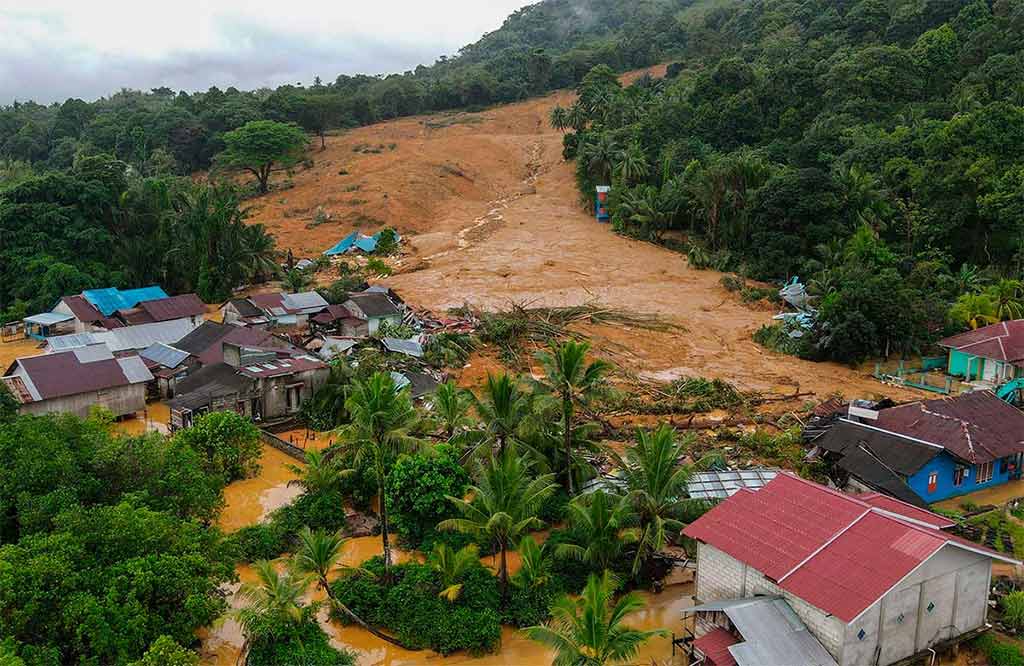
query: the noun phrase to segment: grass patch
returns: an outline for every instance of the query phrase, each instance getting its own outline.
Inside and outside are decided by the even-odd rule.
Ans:
[[[961,528],[962,535],[981,544],[998,551],[1010,554],[1017,558],[1024,557],[1024,526],[1008,519],[1002,510],[994,510],[968,519]]]
[[[1002,640],[989,631],[970,642],[970,647],[985,656],[987,663],[991,666],[1024,666],[1024,656],[1018,646],[1007,641]]]

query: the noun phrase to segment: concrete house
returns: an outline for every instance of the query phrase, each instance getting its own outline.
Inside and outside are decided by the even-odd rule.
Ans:
[[[950,647],[985,630],[993,560],[1018,564],[1009,557],[942,531],[953,524],[940,516],[884,496],[852,497],[783,472],[758,491],[742,489],[687,527],[682,534],[697,540],[696,606],[767,597],[781,599],[839,666],[888,665]],[[709,615],[697,621],[694,637],[697,641],[716,629],[724,629],[737,645],[746,639],[724,612],[716,614],[713,606],[703,606]],[[726,646],[732,661],[747,666],[771,666],[773,662],[741,660],[743,649]]]
[[[982,381],[997,385],[1016,378],[1024,376],[1024,320],[1013,320],[990,325],[943,339],[938,344],[948,351],[947,373],[951,375],[963,378],[967,381]]]
[[[115,357],[105,345],[99,344],[56,353],[18,359],[10,366],[2,379],[19,404],[19,411],[26,414],[69,413],[85,418],[95,405],[109,409],[117,418],[145,409],[146,385],[154,378],[138,355]]]
[[[307,327],[310,318],[327,309],[329,305],[326,300],[315,291],[291,294],[279,292],[260,294],[255,294],[249,297],[249,302],[262,311],[270,323],[279,326],[295,326],[301,328]]]
[[[173,398],[175,394],[177,383],[186,377],[192,368],[198,365],[198,361],[187,352],[163,343],[155,343],[138,354],[155,379],[150,385],[149,396],[164,399]]]
[[[851,404],[824,434],[813,441],[824,459],[846,478],[834,478],[838,483],[859,491],[874,490],[885,492],[904,501],[921,506],[1021,478],[1024,453],[1024,413],[987,391],[978,391],[950,398],[918,401],[875,410]]]
[[[382,323],[387,322],[392,325],[398,325],[402,323],[403,317],[403,312],[385,293],[370,291],[354,294],[344,303],[344,307],[355,317],[366,322],[368,334],[373,335],[380,327]]]
[[[369,334],[368,322],[355,316],[346,308],[342,305],[329,305],[327,309],[311,318],[310,325],[312,331],[320,333],[332,334],[337,336],[350,338],[365,337]]]

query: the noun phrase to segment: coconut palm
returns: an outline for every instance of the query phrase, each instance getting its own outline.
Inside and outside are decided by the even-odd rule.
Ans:
[[[520,569],[511,581],[515,586],[523,588],[540,588],[546,586],[551,580],[553,566],[552,549],[545,543],[539,545],[532,535],[526,535],[521,540],[517,549],[520,560]]]
[[[566,466],[565,472],[566,488],[571,496],[574,491],[573,477],[571,467],[573,436],[577,410],[587,405],[591,399],[600,393],[605,375],[611,367],[608,363],[600,359],[587,363],[586,357],[590,349],[589,343],[570,340],[562,344],[555,344],[550,351],[538,354],[538,358],[544,368],[546,377],[539,383],[545,390],[560,399],[562,408],[562,427]]]
[[[986,290],[986,294],[991,300],[994,307],[994,316],[999,321],[1004,321],[1024,318],[1024,301],[1021,297],[1022,287],[1021,281],[1013,279],[1001,279]]]
[[[296,474],[296,478],[289,481],[287,485],[302,487],[307,494],[318,494],[337,487],[341,479],[353,471],[341,469],[333,458],[325,455],[319,451],[307,451],[306,456],[306,464],[302,466],[291,464],[286,464],[286,468]]]
[[[447,543],[436,543],[428,558],[428,565],[440,576],[442,588],[438,595],[452,603],[460,596],[463,586],[461,581],[470,569],[479,565],[479,548],[474,544],[470,544],[455,552]]]
[[[519,455],[514,444],[509,444],[504,451],[485,464],[478,464],[477,484],[468,489],[467,495],[470,499],[448,497],[463,516],[442,521],[437,526],[439,530],[455,531],[489,539],[498,547],[500,555],[499,578],[503,597],[507,598],[508,582],[507,550],[529,530],[542,528],[543,523],[537,516],[541,503],[555,492],[557,486],[553,483],[554,475],[548,474],[533,478],[531,474],[532,463]]]
[[[585,588],[578,598],[563,596],[551,607],[552,619],[547,625],[529,627],[523,630],[529,638],[555,650],[554,666],[601,666],[626,663],[634,658],[643,644],[654,637],[668,635],[665,630],[643,631],[629,628],[623,624],[627,617],[644,609],[644,601],[634,593],[627,594],[615,601],[616,580],[607,570],[602,576],[590,575]]]
[[[508,444],[517,440],[516,435],[521,424],[532,412],[531,395],[523,391],[507,372],[496,375],[489,373],[481,396],[474,396],[474,406],[482,421],[485,434],[484,442],[497,447],[499,454],[503,452]]]
[[[600,184],[607,184],[611,182],[613,166],[616,162],[618,151],[613,140],[609,134],[603,132],[595,142],[584,143],[580,157],[586,168],[587,174],[596,182]]]
[[[274,235],[269,234],[263,224],[242,225],[242,243],[244,251],[246,273],[251,281],[256,283],[265,281],[267,277],[274,275],[278,271],[276,242]]]
[[[377,372],[364,382],[355,381],[345,404],[351,420],[349,424],[341,429],[341,443],[338,451],[351,453],[357,466],[363,460],[371,461],[378,488],[380,507],[381,534],[384,557],[385,580],[390,581],[391,552],[390,548],[387,500],[385,489],[391,466],[399,454],[418,448],[419,442],[409,434],[420,421],[406,387],[397,391],[393,378],[388,373]]]
[[[995,305],[987,294],[966,293],[960,296],[949,311],[950,318],[954,321],[973,330],[977,328],[998,322]]]
[[[636,536],[638,546],[633,565],[634,576],[649,558],[664,548],[671,535],[678,534],[683,525],[680,519],[686,504],[685,489],[691,470],[681,462],[685,455],[685,445],[676,440],[674,430],[667,425],[663,425],[653,432],[637,431],[635,446],[629,448],[623,457],[612,451],[610,455],[619,470],[629,492],[627,498],[632,505],[639,526]]]
[[[243,584],[238,593],[243,605],[234,613],[249,640],[264,634],[276,626],[300,623],[310,615],[311,609],[304,604],[303,598],[312,577],[289,568],[280,573],[272,563],[264,560],[253,564],[258,582]]]
[[[610,568],[615,560],[622,555],[625,545],[637,539],[635,532],[627,528],[632,516],[629,498],[609,495],[601,489],[587,496],[577,498],[568,505],[571,533],[575,542],[560,544],[555,551],[556,557],[576,559],[589,565],[595,570],[600,571]]]
[[[616,170],[625,185],[630,185],[640,181],[650,173],[650,167],[643,149],[639,142],[634,141],[625,148],[619,151]]]
[[[458,387],[454,381],[448,381],[438,386],[432,398],[432,410],[436,420],[442,429],[446,439],[450,440],[460,431],[471,425],[472,421],[469,415],[469,410],[473,400],[472,395],[467,391]]]
[[[352,621],[364,629],[383,640],[407,649],[418,649],[409,646],[369,625],[338,599],[330,583],[331,574],[346,575],[357,570],[351,567],[340,566],[339,562],[348,540],[337,533],[332,534],[321,530],[314,532],[306,526],[299,534],[299,547],[293,558],[293,565],[297,572],[316,581],[317,587],[327,594],[332,606],[344,614]]]
[[[556,130],[563,131],[569,127],[569,112],[564,107],[557,105],[551,110],[549,118],[551,127]]]

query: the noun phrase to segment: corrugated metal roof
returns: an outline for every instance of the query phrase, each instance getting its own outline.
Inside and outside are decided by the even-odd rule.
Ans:
[[[115,352],[130,350],[143,350],[158,342],[169,344],[176,342],[192,332],[198,326],[187,319],[179,319],[169,321],[130,326],[94,334],[97,340],[102,341]]]
[[[774,469],[752,469],[746,470],[709,471],[692,474],[687,482],[687,491],[690,498],[697,499],[724,499],[736,493],[740,488],[759,489],[773,479],[779,473]]]
[[[83,297],[78,295],[61,298],[61,300],[71,311],[78,320],[86,323],[90,323],[101,320],[104,316]]]
[[[411,382],[406,376],[401,373],[395,371],[391,371],[390,375],[395,384],[396,391],[402,389],[411,384]]]
[[[168,298],[168,294],[159,286],[155,285],[141,288],[125,290],[120,290],[116,288],[110,288],[86,290],[81,293],[84,298],[105,316],[109,316],[118,310],[133,308],[141,302],[149,300],[163,299]]]
[[[855,618],[921,563],[947,544],[967,548],[993,558],[1013,562],[1012,558],[978,546],[968,546],[950,535],[922,524],[918,516],[909,521],[865,502],[783,472],[757,492],[744,489],[719,504],[685,529],[684,534],[713,546],[763,573],[782,588],[810,604],[847,622]]]
[[[693,647],[697,649],[715,666],[735,666],[736,662],[729,651],[729,647],[740,641],[724,628],[717,628],[694,640]]]
[[[307,314],[328,308],[329,304],[319,293],[313,291],[290,294],[284,294],[283,299],[283,305],[288,312],[293,313]]]
[[[117,361],[129,382],[133,384],[147,382],[153,380],[153,376],[143,361],[139,356],[133,355],[118,358]]]
[[[691,612],[720,611],[725,613],[742,637],[742,641],[735,641],[726,648],[739,666],[836,666],[835,660],[811,633],[785,600],[777,597],[756,597],[694,607]]]
[[[102,343],[78,348],[71,350],[81,364],[89,363],[102,360],[109,360],[115,358],[110,350],[106,345]]]
[[[401,314],[401,311],[384,293],[364,292],[350,295],[350,301],[356,305],[367,317],[381,317],[392,316]],[[347,303],[345,307],[349,307]]]
[[[881,510],[897,514],[903,517],[918,521],[937,529],[946,529],[956,526],[956,522],[938,514],[928,511],[909,503],[878,493],[865,493],[855,496],[860,500]]]
[[[318,354],[323,360],[331,360],[335,355],[344,353],[353,348],[358,342],[357,340],[325,336],[323,344]]]
[[[175,368],[188,358],[189,353],[166,344],[157,342],[140,352],[140,356],[145,359],[149,360],[166,368]]]
[[[357,234],[356,232],[352,232],[341,240],[336,244],[324,252],[324,255],[331,256],[343,254],[351,249],[356,240]]]
[[[77,333],[47,338],[46,343],[48,351],[55,352],[65,351],[71,349],[96,344],[100,342],[93,333]]]
[[[181,318],[200,316],[206,312],[206,306],[200,298],[194,293],[190,293],[167,298],[144,301],[139,304],[139,308],[146,312],[152,321],[161,322]]]
[[[13,374],[23,373],[22,378],[28,377],[32,387],[35,391],[34,399],[44,400],[108,389],[126,385],[130,383],[117,359],[112,358],[82,363],[74,351],[56,353],[20,359],[16,362],[21,368]]]
[[[24,322],[47,326],[72,320],[76,317],[72,315],[53,312],[46,312],[27,317],[23,319]]]

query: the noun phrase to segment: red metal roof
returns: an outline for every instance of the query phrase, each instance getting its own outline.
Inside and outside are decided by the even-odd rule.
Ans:
[[[19,363],[43,400],[118,387],[133,383],[125,374],[120,363],[112,357],[85,363],[80,360],[76,350],[56,353],[18,359]]]
[[[141,302],[138,307],[146,312],[152,321],[166,321],[203,315],[206,311],[206,307],[202,300],[194,293],[190,293],[171,297]]]
[[[269,310],[272,308],[284,308],[283,301],[284,294],[280,292],[253,294],[248,298],[252,303],[263,310]]]
[[[950,544],[1006,561],[1013,559],[923,524],[920,516],[912,516],[913,522],[894,513],[906,514],[887,502],[882,507],[799,478],[789,473],[782,473],[757,492],[743,490],[718,505],[684,530],[683,534],[709,544],[756,569],[788,591],[816,607],[849,623],[897,583],[941,548]]]
[[[955,349],[971,355],[997,360],[1015,362],[1024,360],[1024,319],[1002,322],[963,333],[939,341],[940,346]]]
[[[1024,451],[1024,412],[1000,399],[989,391],[977,391],[953,397],[913,402],[881,410],[876,421],[868,422],[871,426],[944,447],[950,453],[960,459],[975,464],[991,461]]]
[[[736,666],[737,663],[729,651],[728,647],[741,641],[725,629],[719,627],[696,639],[693,644],[706,658],[705,665],[710,666]]]
[[[855,496],[860,500],[876,508],[901,515],[912,520],[920,522],[937,529],[947,529],[955,526],[956,522],[938,514],[928,511],[892,497],[879,493],[866,493]]]
[[[325,311],[320,313],[313,317],[313,321],[323,324],[329,324],[339,320],[354,318],[347,308],[342,305],[332,304]]]
[[[98,310],[81,295],[63,297],[62,300],[68,307],[77,319],[84,323],[90,323],[102,320],[104,317]]]

